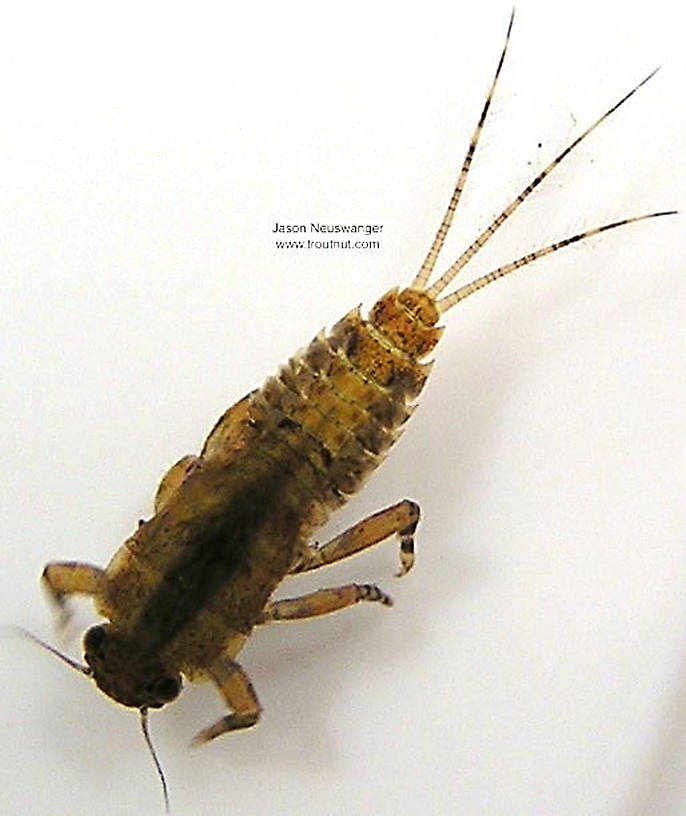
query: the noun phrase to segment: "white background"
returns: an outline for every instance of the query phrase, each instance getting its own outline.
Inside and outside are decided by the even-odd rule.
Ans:
[[[499,55],[510,9],[507,3],[426,2],[417,3],[158,4],[26,3],[4,15],[0,35],[0,323],[3,439],[0,619],[56,640],[37,578],[46,560],[72,558],[103,564],[149,507],[159,475],[180,455],[197,449],[217,416],[323,326],[413,275],[436,229]],[[684,215],[628,227],[564,251],[479,294],[451,312],[432,378],[404,438],[364,491],[331,523],[332,532],[401,497],[412,496],[423,505],[416,570],[397,582],[395,543],[288,586],[287,594],[354,580],[378,582],[395,596],[392,611],[371,605],[322,620],[260,631],[242,653],[266,711],[258,728],[191,752],[190,737],[222,713],[212,687],[192,687],[174,706],[151,718],[152,733],[169,779],[174,814],[486,814],[490,816],[683,814],[686,809],[686,546],[684,409],[686,397]],[[669,4],[519,2],[509,56],[443,267],[570,139],[659,63],[663,70],[572,156],[503,229],[473,269],[474,275],[571,233],[618,217],[685,205],[683,21]],[[161,814],[161,793],[133,713],[111,704],[81,678],[29,643],[3,634],[0,665],[0,786],[3,814]],[[271,230],[276,222],[383,223],[380,251],[276,251]],[[81,605],[78,623],[88,625],[90,606]]]

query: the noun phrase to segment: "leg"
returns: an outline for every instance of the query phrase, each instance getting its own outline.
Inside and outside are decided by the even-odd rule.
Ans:
[[[291,574],[304,572],[324,566],[357,553],[384,540],[395,533],[400,539],[400,569],[396,576],[402,576],[412,568],[414,561],[414,535],[420,516],[420,508],[415,502],[405,499],[363,520],[321,546],[312,545],[303,553],[290,570]]]
[[[100,593],[105,572],[100,568],[89,564],[77,562],[50,562],[44,569],[42,575],[42,582],[47,591],[50,598],[58,609],[60,626],[64,627],[68,621],[70,615],[66,603],[65,596],[73,594],[83,594],[91,596],[96,596]]]
[[[262,624],[277,621],[303,619],[327,614],[355,604],[360,601],[366,601],[379,602],[388,606],[392,605],[392,599],[375,585],[363,584],[365,585],[349,584],[340,587],[321,589],[303,596],[268,603],[265,607],[261,618],[257,623]]]
[[[192,744],[196,745],[204,743],[230,731],[251,727],[257,723],[262,709],[251,682],[239,664],[225,656],[221,656],[210,668],[208,673],[223,697],[227,705],[233,712],[225,716],[209,727],[200,731],[194,738]]]

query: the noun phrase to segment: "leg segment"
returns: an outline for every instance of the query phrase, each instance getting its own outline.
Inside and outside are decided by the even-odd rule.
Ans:
[[[270,602],[266,605],[261,618],[258,623],[262,624],[278,621],[303,619],[331,613],[363,601],[379,602],[388,606],[392,605],[392,599],[377,586],[368,584],[360,585],[352,584],[332,588],[322,589],[299,597]]]
[[[290,570],[291,574],[304,572],[327,565],[357,553],[384,540],[395,533],[400,539],[400,569],[396,576],[402,576],[412,568],[414,561],[414,535],[420,516],[420,508],[415,502],[405,499],[364,519],[323,545],[312,545],[303,553]]]
[[[69,618],[69,613],[66,603],[66,596],[73,594],[83,594],[91,596],[96,596],[100,593],[104,578],[104,569],[88,564],[79,562],[50,562],[44,569],[42,575],[42,582],[47,591],[50,598],[57,608],[59,616],[59,625],[65,626]]]
[[[251,727],[257,723],[262,709],[249,677],[243,670],[240,665],[226,656],[222,656],[209,668],[209,675],[233,713],[227,715],[209,727],[200,731],[193,739],[192,744],[196,745],[204,743],[230,731]]]

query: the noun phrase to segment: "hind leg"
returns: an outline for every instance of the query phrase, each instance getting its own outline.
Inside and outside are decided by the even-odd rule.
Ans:
[[[395,534],[400,538],[400,570],[396,575],[401,576],[407,573],[414,565],[414,535],[420,516],[420,508],[415,502],[405,499],[364,519],[334,538],[322,545],[310,545],[289,570],[291,574],[309,571],[348,557],[376,544]]]

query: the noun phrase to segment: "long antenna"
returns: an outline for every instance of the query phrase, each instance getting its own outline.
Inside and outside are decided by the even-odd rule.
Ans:
[[[140,710],[140,719],[143,736],[150,752],[162,786],[165,809],[166,815],[170,814],[170,810],[168,788],[165,776],[151,740],[148,727],[148,708],[143,706]],[[31,640],[57,657],[71,668],[89,677],[93,676],[91,668],[74,660],[46,642],[21,627],[11,627],[25,637]]]
[[[148,708],[143,706],[140,710],[140,719],[142,732],[145,740],[154,762],[162,787],[166,814],[170,813],[169,797],[167,784],[165,776],[151,740],[148,728]]]
[[[73,669],[83,674],[89,678],[92,674],[92,670],[88,667],[74,660],[46,642],[21,627],[16,627],[16,630],[29,639],[51,653]]]
[[[496,86],[504,61],[514,20],[514,9],[513,7],[508,27],[505,41],[496,71],[477,125],[473,134],[454,190],[446,211],[431,247],[420,269],[411,285],[414,288],[424,289],[432,273],[450,227],[452,223],[457,206],[466,182],[467,177],[486,117],[489,110]]]

